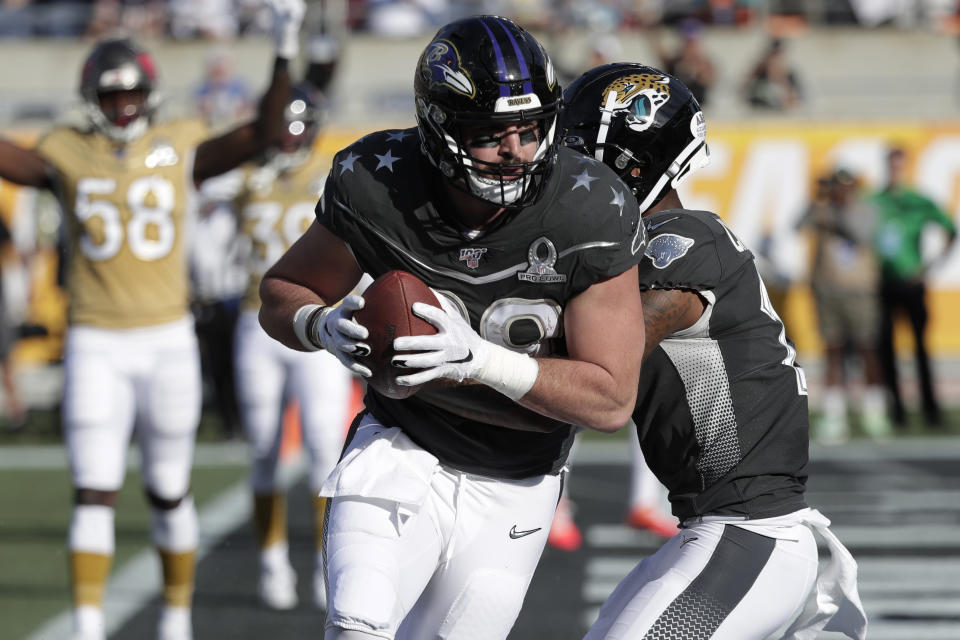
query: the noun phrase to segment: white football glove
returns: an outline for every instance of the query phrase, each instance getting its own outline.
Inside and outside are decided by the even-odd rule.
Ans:
[[[301,25],[306,11],[306,5],[304,0],[266,0],[273,17],[273,33],[277,56],[289,60],[295,59],[298,55],[300,45],[299,41]]]
[[[515,352],[483,339],[477,333],[452,305],[444,305],[445,310],[423,303],[413,303],[412,308],[413,313],[434,325],[439,332],[434,335],[396,337],[393,347],[395,351],[421,351],[425,353],[397,354],[392,361],[396,367],[424,370],[395,378],[398,385],[417,386],[438,378],[446,378],[458,381],[472,379],[487,385],[516,401],[526,394],[535,383],[539,369],[536,360],[525,354]]]
[[[352,372],[363,377],[369,377],[373,374],[369,368],[357,362],[355,356],[369,355],[370,347],[361,341],[369,336],[368,330],[351,318],[354,312],[364,307],[364,299],[358,295],[347,295],[338,306],[324,308],[316,322],[312,323],[310,340],[334,355]]]

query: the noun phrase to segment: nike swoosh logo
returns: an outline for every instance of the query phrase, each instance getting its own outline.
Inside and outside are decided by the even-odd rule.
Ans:
[[[661,222],[656,224],[647,226],[647,232],[652,231],[658,228],[663,225],[675,220],[679,219],[679,216],[677,216]]]
[[[539,527],[534,529],[522,531],[516,531],[516,524],[511,529],[509,533],[510,538],[517,539],[522,537],[527,536],[543,529]]]
[[[680,547],[681,547],[688,543],[698,539],[698,537],[689,537],[691,538],[684,537],[681,543]]]
[[[468,354],[463,358],[459,360],[451,361],[451,363],[466,363],[472,361],[473,357],[472,351],[468,349]]]

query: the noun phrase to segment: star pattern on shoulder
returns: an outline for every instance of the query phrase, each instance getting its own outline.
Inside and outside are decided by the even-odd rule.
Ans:
[[[398,131],[398,132],[387,133],[386,141],[391,141],[402,142],[404,138],[411,134],[406,131]]]
[[[578,175],[575,174],[571,175],[576,181],[571,190],[572,191],[579,187],[583,187],[588,191],[590,191],[590,184],[594,181],[600,179],[597,177],[590,176],[587,169],[585,169]]]
[[[393,172],[392,164],[401,158],[392,156],[392,150],[388,149],[386,154],[381,155],[379,154],[374,154],[378,160],[378,164],[374,171],[378,170],[381,168],[386,167],[391,172]]]
[[[625,202],[625,197],[623,192],[618,190],[611,185],[610,188],[614,195],[613,198],[609,204],[617,206],[619,209],[619,214],[622,218],[623,209]]]
[[[594,164],[598,162],[596,159],[591,156],[581,154],[577,160],[578,165],[585,164],[583,163],[590,164]]]
[[[350,150],[346,158],[339,162],[339,164],[341,167],[341,174],[347,171],[354,171],[354,163],[362,156],[356,155]]]

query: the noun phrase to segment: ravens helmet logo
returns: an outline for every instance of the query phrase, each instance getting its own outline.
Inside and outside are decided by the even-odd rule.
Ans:
[[[444,85],[456,92],[471,98],[475,96],[476,88],[468,73],[462,68],[459,53],[453,44],[445,40],[436,40],[430,44],[426,53],[422,59],[421,73],[425,78],[429,78],[431,85]]]

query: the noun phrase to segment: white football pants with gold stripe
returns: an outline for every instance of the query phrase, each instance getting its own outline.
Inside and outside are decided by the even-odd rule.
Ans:
[[[325,351],[308,353],[290,349],[268,336],[259,324],[256,312],[246,311],[239,316],[235,340],[235,360],[238,397],[245,430],[251,445],[253,460],[252,481],[254,492],[269,493],[275,488],[277,467],[282,436],[281,429],[285,403],[293,398],[298,401],[303,442],[309,457],[309,487],[317,491],[339,458],[345,434],[352,389],[352,375],[333,355]]]
[[[367,413],[339,463],[320,492],[330,499],[324,545],[328,594],[327,626],[356,631],[372,638],[419,640],[426,638],[470,638],[474,640],[501,640],[506,638],[516,619],[546,541],[562,485],[559,475],[538,476],[522,480],[502,480],[460,472],[440,464],[434,456],[417,446],[398,427],[385,428]]]
[[[125,330],[110,330],[87,326],[71,326],[67,334],[64,357],[64,386],[63,421],[74,487],[107,491],[120,490],[124,480],[127,451],[134,425],[142,458],[143,483],[154,495],[167,500],[180,500],[188,491],[197,428],[201,412],[202,388],[198,345],[191,317],[168,324]]]

